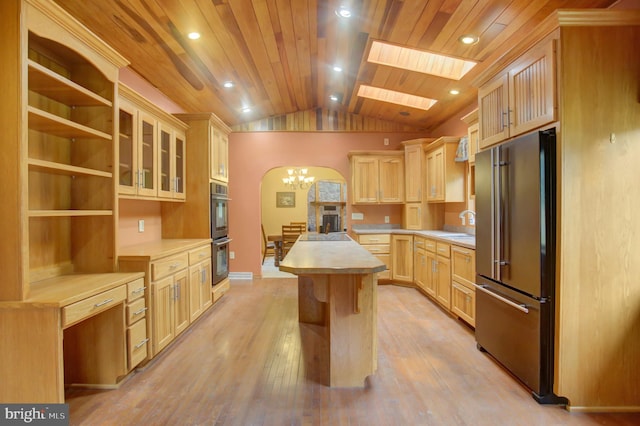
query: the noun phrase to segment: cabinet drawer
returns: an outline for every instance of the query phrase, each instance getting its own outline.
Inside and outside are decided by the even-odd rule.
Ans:
[[[127,284],[127,301],[130,302],[142,297],[146,288],[144,282],[144,278],[140,278]]]
[[[451,310],[470,325],[475,327],[475,300],[476,296],[475,289],[472,289],[467,286],[453,280],[452,285],[452,295]]]
[[[358,240],[360,244],[390,244],[390,234],[365,234],[363,235],[359,235]]]
[[[434,240],[426,239],[425,238],[424,245],[425,250],[436,253],[436,243]]]
[[[161,278],[186,268],[188,265],[188,253],[182,253],[177,255],[173,256],[153,262],[151,266],[152,276],[152,280],[155,281]]]
[[[189,265],[193,265],[207,259],[211,259],[211,245],[206,246],[189,251]]]
[[[146,333],[146,320],[143,319],[127,329],[128,365],[129,370],[132,369],[142,361],[147,358],[147,351],[149,339]]]
[[[453,279],[454,279],[467,285],[473,285],[475,282],[475,250],[457,246],[451,246],[452,272]]]
[[[439,256],[442,256],[448,258],[450,257],[450,244],[440,242],[436,242],[436,251]]]
[[[425,239],[417,236],[414,236],[414,249],[425,249]]]
[[[144,298],[141,298],[131,303],[127,307],[127,324],[130,325],[143,318],[145,318],[147,309]]]
[[[67,306],[62,309],[62,315],[63,327],[67,327],[73,324],[110,308],[125,300],[127,296],[127,288],[123,285],[104,292]]]
[[[370,253],[375,254],[381,254],[390,253],[390,244],[378,244],[374,245],[368,245],[364,246]]]
[[[220,283],[215,285],[212,289],[212,300],[214,303],[222,297],[230,288],[230,283],[229,279],[226,279],[221,282]]]

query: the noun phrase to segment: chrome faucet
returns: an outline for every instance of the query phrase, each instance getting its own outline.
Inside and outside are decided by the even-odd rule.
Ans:
[[[462,221],[462,225],[465,225],[465,216],[467,213],[470,214],[470,218],[469,223],[470,225],[474,225],[475,223],[475,215],[476,215],[475,211],[470,210],[466,209],[468,210],[463,210],[459,215],[459,217]]]

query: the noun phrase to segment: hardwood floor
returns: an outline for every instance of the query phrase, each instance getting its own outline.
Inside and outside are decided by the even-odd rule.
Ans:
[[[247,281],[232,280],[231,290],[188,331],[144,370],[134,375],[118,389],[106,391],[73,389],[66,392],[72,424],[98,425],[463,425],[640,425],[640,414],[590,414],[570,413],[560,407],[538,405],[527,391],[486,355],[476,349],[472,330],[446,314],[414,289],[394,286],[378,286],[378,331],[379,353],[378,372],[368,378],[364,388],[350,389],[328,388],[313,381],[323,373],[317,367],[317,340],[312,328],[300,326],[297,320],[297,280],[270,278]]]

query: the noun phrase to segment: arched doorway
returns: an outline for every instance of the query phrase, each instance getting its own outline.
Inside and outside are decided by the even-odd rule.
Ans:
[[[322,214],[340,214],[339,222],[340,230],[344,229],[346,224],[346,180],[338,171],[325,167],[306,167],[308,176],[314,176],[314,182],[307,185],[292,187],[283,183],[283,179],[288,176],[287,169],[301,169],[301,166],[284,166],[271,169],[263,177],[261,183],[261,223],[266,235],[281,234],[281,226],[293,222],[305,222],[309,231],[317,232],[322,224]]]

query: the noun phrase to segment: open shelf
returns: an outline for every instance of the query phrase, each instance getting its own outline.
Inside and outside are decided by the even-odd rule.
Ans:
[[[113,216],[113,210],[30,210],[28,214],[30,218],[31,217],[69,217],[92,216]]]
[[[32,60],[28,60],[28,67],[29,89],[41,95],[70,106],[103,106],[112,107],[112,102],[94,93],[72,81],[54,72]]]
[[[55,115],[31,106],[27,107],[29,128],[34,130],[53,135],[69,138],[99,138],[107,140],[113,140],[111,135],[74,122]]]
[[[107,140],[113,139],[111,135],[74,122],[31,106],[26,108],[29,114],[29,128],[35,130],[52,135],[78,139],[85,138],[99,138]]]
[[[79,175],[112,178],[112,173],[108,172],[69,165],[48,161],[29,158],[28,162],[29,170],[46,172],[50,173],[77,176]]]

